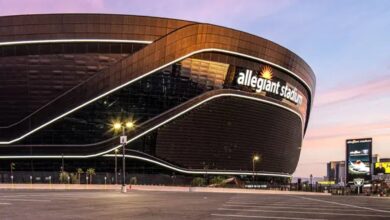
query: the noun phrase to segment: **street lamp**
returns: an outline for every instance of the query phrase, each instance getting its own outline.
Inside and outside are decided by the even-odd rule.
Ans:
[[[253,173],[253,185],[255,181],[255,163],[260,160],[260,157],[258,155],[254,155],[252,159],[252,163]],[[253,186],[254,188],[254,185]]]
[[[117,154],[119,150],[117,149],[115,149],[115,185],[117,185]]]
[[[125,178],[125,150],[126,152],[125,147],[127,143],[127,137],[125,133],[126,128],[127,129],[129,130],[134,128],[134,123],[130,121],[124,122],[126,123],[117,122],[113,124],[113,129],[117,131],[120,131],[118,130],[122,129],[122,134],[120,137],[120,143],[122,146],[123,153],[122,170],[122,190],[121,190],[124,194],[127,190],[126,191]]]

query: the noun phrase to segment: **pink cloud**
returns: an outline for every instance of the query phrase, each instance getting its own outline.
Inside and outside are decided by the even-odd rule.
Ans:
[[[373,135],[390,135],[390,121],[382,121],[384,122],[362,123],[358,125],[352,123],[348,124],[335,124],[332,126],[323,126],[315,128],[308,130],[305,140],[313,140],[326,139],[332,137],[353,137],[359,135],[363,136],[368,134]]]
[[[205,0],[187,1],[169,0],[160,1],[150,0],[133,0],[129,1],[123,0],[117,0],[113,1],[107,0],[69,0],[65,1],[45,0],[14,1],[0,0],[0,5],[5,6],[0,8],[0,15],[34,14],[45,13],[101,13],[128,14],[165,17],[189,20],[231,26],[237,26],[237,22],[244,22],[248,23],[259,20],[259,19],[276,13],[282,9],[294,4],[295,0],[281,0],[276,3],[265,0],[246,0],[244,4],[237,4],[237,0],[215,0],[211,1]],[[245,19],[242,19],[244,15]]]
[[[315,107],[320,107],[332,104],[334,104],[353,99],[370,96],[381,95],[388,93],[390,93],[390,73],[389,75],[381,78],[349,86],[336,88],[329,92],[321,93],[317,94],[317,97],[315,101]]]
[[[85,12],[83,13],[102,11],[105,7],[104,0],[85,0],[81,1],[75,0],[60,1],[40,0],[16,1],[0,0],[0,15],[8,15],[31,14],[36,14],[43,13],[41,14],[50,13],[78,13]]]
[[[334,161],[345,160],[345,141],[347,137],[340,135],[336,135],[322,138],[304,139],[303,146],[301,151],[300,160],[298,166],[293,176],[307,177],[311,174],[318,176],[326,176],[326,163],[330,161]],[[389,145],[390,147],[390,133],[385,134],[370,135],[358,136],[350,136],[347,138],[368,137],[373,137],[373,154],[379,154],[381,158],[389,158],[390,156]]]
[[[333,160],[345,160],[345,140],[352,138],[373,137],[373,153],[378,153],[382,157],[390,157],[390,114],[389,116],[390,101],[390,73],[380,78],[343,87],[337,87],[327,92],[319,92],[315,101],[309,127],[303,142],[302,150],[299,165],[294,175],[299,176],[307,176],[312,173],[317,176],[321,176],[326,175],[326,163]],[[354,79],[355,83],[358,80]]]

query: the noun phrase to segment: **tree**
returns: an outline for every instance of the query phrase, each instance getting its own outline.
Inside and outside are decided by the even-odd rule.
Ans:
[[[77,173],[70,173],[70,180],[72,184],[76,184],[78,182]]]
[[[92,184],[92,176],[95,175],[96,175],[95,170],[94,168],[88,168],[86,171],[86,173],[89,177],[90,184]]]
[[[77,172],[76,170],[78,182],[80,185],[81,181],[81,174],[85,173],[84,172],[82,168],[77,168]]]

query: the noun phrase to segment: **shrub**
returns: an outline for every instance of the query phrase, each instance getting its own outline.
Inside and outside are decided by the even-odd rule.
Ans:
[[[130,180],[130,184],[136,185],[137,183],[137,177],[131,177]]]
[[[220,186],[224,186],[226,184],[223,184],[223,182],[225,179],[225,177],[221,176],[214,176],[210,181],[210,182],[213,186],[213,184]]]
[[[197,177],[193,179],[191,185],[194,186],[204,186],[205,184],[205,179],[201,177]]]
[[[68,183],[68,181],[69,173],[64,171],[65,172],[60,172],[59,179],[60,183]]]

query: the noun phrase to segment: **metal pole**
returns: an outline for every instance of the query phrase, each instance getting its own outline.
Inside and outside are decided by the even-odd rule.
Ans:
[[[314,175],[310,174],[310,191],[312,191],[312,182],[313,176]]]
[[[61,168],[62,174],[64,171],[64,155],[62,153],[62,168],[61,166],[62,170]]]
[[[255,176],[255,161],[256,160],[252,159],[253,169],[253,186],[254,188]]]
[[[123,143],[123,147],[122,145],[123,151],[123,161],[122,166],[123,164],[122,171],[122,192],[124,193],[126,192],[125,177],[125,149],[126,143]],[[123,125],[122,130],[122,135],[125,136],[125,128]]]
[[[117,149],[115,149],[115,185],[117,185]]]

